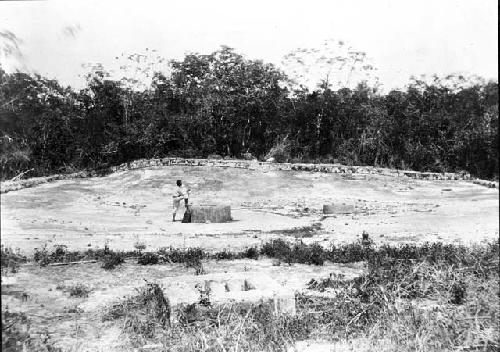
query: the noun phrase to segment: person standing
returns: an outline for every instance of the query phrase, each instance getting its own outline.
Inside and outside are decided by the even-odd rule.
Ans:
[[[177,180],[176,183],[177,187],[173,196],[173,222],[175,222],[175,219],[176,215],[179,210],[182,201],[184,201],[184,203],[186,210],[188,210],[189,204],[189,199],[190,189],[186,187],[182,184],[182,180]]]

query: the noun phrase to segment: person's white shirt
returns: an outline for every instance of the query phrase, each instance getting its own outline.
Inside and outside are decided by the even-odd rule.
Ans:
[[[188,199],[189,197],[190,190],[184,185],[180,186],[178,186],[176,190],[176,194],[178,197],[182,197],[182,199]]]

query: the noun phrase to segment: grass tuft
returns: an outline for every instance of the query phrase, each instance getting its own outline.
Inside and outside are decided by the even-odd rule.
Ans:
[[[88,297],[92,290],[91,288],[83,284],[79,283],[76,284],[68,287],[66,287],[66,289],[69,293],[70,298],[71,297],[77,297],[84,298]]]

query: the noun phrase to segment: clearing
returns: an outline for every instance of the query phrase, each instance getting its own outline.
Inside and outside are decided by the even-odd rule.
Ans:
[[[107,241],[112,249],[132,250],[135,242],[140,241],[150,249],[172,246],[177,247],[201,246],[206,249],[237,248],[248,247],[277,236],[286,236],[288,231],[321,222],[321,229],[315,233],[314,240],[341,242],[353,242],[365,229],[377,242],[434,241],[470,243],[498,237],[498,189],[485,188],[467,181],[430,181],[374,175],[345,175],[288,171],[266,172],[214,167],[182,167],[172,166],[118,172],[105,177],[57,181],[26,189],[2,194],[1,217],[2,244],[29,253],[45,244],[64,244],[76,251],[98,246],[103,247]],[[230,204],[234,222],[217,224],[184,224],[171,221],[171,197],[176,179],[183,179],[192,189],[191,203],[195,205]],[[352,210],[323,218],[322,204],[344,204]]]
[[[52,250],[61,244],[71,251],[83,251],[108,247],[115,251],[132,251],[140,245],[145,252],[152,252],[165,247],[184,249],[198,247],[209,252],[223,251],[234,252],[261,245],[277,238],[307,244],[317,243],[326,248],[358,241],[366,230],[376,245],[387,244],[438,242],[468,245],[497,239],[499,234],[498,214],[499,210],[498,189],[487,188],[465,181],[432,181],[375,175],[348,175],[287,171],[268,172],[216,167],[192,167],[170,166],[117,172],[104,177],[56,181],[35,187],[2,194],[1,215],[2,246],[32,258],[35,248]],[[174,290],[175,284],[196,277],[192,267],[177,263],[149,266],[139,265],[130,258],[115,270],[104,270],[99,263],[41,267],[33,263],[23,265],[2,284],[2,311],[25,314],[30,320],[29,337],[70,351],[130,351],[132,346],[148,348],[147,340],[126,340],[120,324],[102,318],[102,314],[112,303],[136,293],[145,282],[163,282],[163,291],[169,293],[172,303],[189,302],[186,297],[190,295],[196,300],[199,292],[193,287]],[[367,271],[363,263],[338,264],[327,262],[321,266],[301,264],[286,265],[269,258],[260,259],[208,260],[203,261],[203,274],[243,279],[252,273],[262,273],[272,280],[296,293],[305,294],[309,291],[308,282],[313,278],[319,282],[331,276],[352,280]],[[192,188],[191,203],[195,205],[231,204],[233,221],[227,223],[187,224],[171,221],[171,197],[176,179],[181,179]],[[344,210],[328,215],[322,214],[323,204],[335,204]],[[70,293],[82,283],[89,292],[79,295]],[[154,343],[148,350],[162,350]]]

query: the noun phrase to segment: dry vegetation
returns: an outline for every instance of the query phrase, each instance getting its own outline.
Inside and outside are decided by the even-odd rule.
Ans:
[[[367,264],[366,274],[352,280],[346,280],[340,275],[308,282],[309,289],[331,295],[296,294],[297,316],[276,315],[271,304],[256,304],[244,303],[220,305],[210,303],[210,292],[201,291],[198,303],[171,307],[158,285],[150,282],[134,296],[110,306],[103,316],[103,320],[116,322],[121,327],[131,350],[148,344],[170,351],[284,351],[298,341],[307,340],[326,341],[356,350],[426,351],[469,350],[496,351],[499,347],[499,242],[470,246],[444,245],[439,243],[418,245],[379,246],[357,243],[325,249],[317,245],[290,244],[281,240],[275,240],[263,246],[236,253],[228,252],[208,253],[200,249],[179,250],[170,248],[154,253],[116,253],[108,249],[104,252],[90,252],[94,257],[106,261],[109,257],[135,258],[142,264],[184,263],[190,267],[197,267],[203,259],[228,260],[239,258],[256,258],[260,255],[278,258],[284,262],[322,265],[325,260],[346,263],[364,260]],[[9,351],[21,350],[13,341],[21,341],[28,346],[38,343],[22,332],[22,326],[29,317],[2,310],[2,347]],[[66,258],[48,252],[37,260],[45,265],[48,260],[60,260]],[[76,287],[64,288],[78,296],[88,294],[88,288]],[[90,254],[65,252],[67,258],[88,258]],[[55,250],[61,255],[61,247]]]

